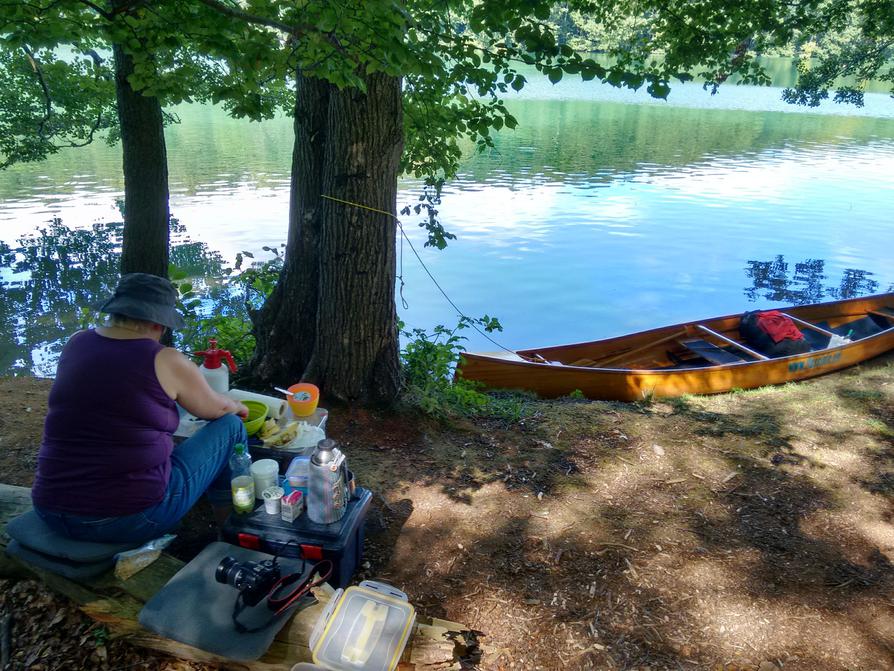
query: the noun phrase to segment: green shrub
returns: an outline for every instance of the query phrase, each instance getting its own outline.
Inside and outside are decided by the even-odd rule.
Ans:
[[[524,413],[526,398],[517,394],[490,394],[480,391],[481,385],[476,382],[455,378],[455,370],[467,338],[458,332],[471,327],[479,327],[488,332],[503,330],[498,319],[486,316],[476,319],[462,316],[453,330],[442,325],[435,326],[430,333],[422,329],[404,330],[404,323],[400,324],[401,333],[407,343],[401,352],[401,358],[404,388],[403,397],[404,401],[430,415],[441,418],[461,416],[493,416],[512,420],[519,419]]]
[[[255,258],[248,251],[237,254],[234,267],[224,269],[224,278],[190,280],[185,271],[174,266],[170,267],[169,274],[179,293],[179,306],[188,325],[177,333],[176,345],[181,351],[192,352],[205,349],[209,339],[214,338],[218,340],[218,346],[231,352],[238,366],[244,365],[250,360],[255,348],[255,340],[252,334],[252,317],[273,291],[282,268],[283,259],[279,249],[264,246],[264,250],[273,254],[272,258],[262,262],[254,261],[246,268],[242,268],[246,258]]]

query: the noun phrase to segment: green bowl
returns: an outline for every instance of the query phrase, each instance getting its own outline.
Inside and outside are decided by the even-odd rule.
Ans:
[[[264,423],[269,411],[268,406],[262,402],[247,400],[242,402],[248,409],[248,415],[243,420],[247,435],[252,436],[258,432]]]

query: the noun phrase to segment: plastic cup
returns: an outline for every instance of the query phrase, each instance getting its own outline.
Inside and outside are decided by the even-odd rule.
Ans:
[[[254,491],[260,499],[262,492],[271,487],[278,485],[278,481],[279,465],[274,459],[262,459],[252,463],[250,469],[251,475],[254,481]]]
[[[265,489],[262,493],[266,513],[276,515],[280,513],[281,507],[281,501],[284,494],[283,488],[278,486],[272,486]]]
[[[295,416],[303,418],[313,414],[317,407],[319,399],[319,388],[310,383],[298,383],[288,387],[287,391],[291,392],[292,396],[287,398],[290,409]]]

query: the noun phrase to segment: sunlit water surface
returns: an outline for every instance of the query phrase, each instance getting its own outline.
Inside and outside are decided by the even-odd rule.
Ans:
[[[440,212],[443,225],[458,236],[443,252],[423,247],[425,236],[413,216],[404,219],[406,233],[439,284],[467,315],[497,315],[506,330],[495,337],[503,345],[514,348],[594,339],[666,324],[767,306],[892,290],[894,270],[891,258],[894,188],[894,102],[885,93],[869,93],[863,110],[828,104],[811,112],[781,103],[779,88],[728,87],[712,97],[696,84],[676,87],[667,102],[597,84],[563,81],[556,87],[537,81],[510,103],[520,127],[498,134],[494,151],[468,156],[457,179],[446,187]],[[259,124],[233,120],[216,108],[193,106],[177,110],[183,122],[167,130],[172,210],[191,239],[202,241],[231,261],[237,252],[279,245],[286,237],[292,122],[284,118]],[[63,152],[44,163],[16,167],[0,175],[0,240],[11,245],[55,217],[74,228],[121,219],[115,201],[123,197],[120,149],[99,145]],[[405,243],[402,249],[400,316],[411,328],[456,323],[456,315]],[[417,202],[418,183],[403,181],[398,206]],[[470,331],[469,349],[495,349],[495,345]],[[0,269],[0,278],[12,279],[9,269]]]

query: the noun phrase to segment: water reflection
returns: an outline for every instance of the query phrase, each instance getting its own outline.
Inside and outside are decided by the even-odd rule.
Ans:
[[[53,375],[64,339],[73,331],[90,323],[95,316],[91,308],[97,301],[110,294],[118,280],[122,223],[96,224],[89,228],[69,228],[56,218],[35,233],[21,237],[15,246],[0,244],[0,374],[20,374]],[[830,276],[825,259],[809,259],[789,263],[781,253],[768,261],[749,260],[744,272],[751,284],[743,289],[749,301],[761,303],[805,304],[877,293],[883,288],[872,272],[846,266],[836,281]],[[204,243],[182,238],[183,228],[174,223],[171,262],[193,279],[208,314],[244,314],[245,296],[229,290],[226,283],[219,281],[227,273],[221,256]],[[894,291],[893,285],[883,290]]]
[[[873,273],[865,270],[850,268],[844,269],[838,285],[826,284],[825,261],[821,259],[809,259],[792,264],[785,261],[784,256],[779,255],[769,261],[749,260],[746,275],[752,282],[752,286],[745,288],[745,295],[752,302],[762,298],[770,301],[801,305],[820,302],[828,299],[839,300],[877,293],[880,288],[879,281],[872,279]],[[894,289],[893,285],[888,291]]]
[[[505,328],[500,343],[513,348],[583,341],[740,311],[746,307],[742,284],[749,284],[754,307],[835,298],[851,286],[865,293],[875,280],[883,291],[894,281],[894,267],[890,262],[890,196],[894,183],[894,109],[888,96],[878,92],[863,111],[837,106],[808,112],[779,103],[780,88],[733,86],[712,97],[696,85],[675,88],[670,103],[622,97],[611,87],[577,85],[568,77],[555,86],[532,77],[532,86],[507,101],[519,121],[518,129],[495,134],[493,150],[478,154],[470,144],[458,178],[448,183],[440,210],[444,226],[458,237],[443,251],[423,247],[426,235],[410,217],[403,221],[427,268],[466,314],[497,314]],[[231,262],[244,249],[258,254],[286,240],[292,122],[284,116],[259,125],[232,119],[216,107],[193,105],[176,109],[183,122],[166,130],[173,209],[188,223],[191,239],[205,241]],[[0,173],[0,239],[12,245],[56,215],[77,229],[120,218],[113,201],[121,195],[120,149],[99,144]],[[403,292],[411,307],[399,315],[411,328],[456,323],[455,312],[407,249]],[[779,253],[791,260],[823,259],[826,278],[810,283],[808,269],[780,268],[748,259],[773,259]],[[419,183],[402,180],[399,205],[417,203]],[[491,350],[492,343],[470,333],[469,348]],[[26,367],[30,348],[15,354]],[[220,314],[239,311],[237,299]],[[0,268],[0,280],[13,272]]]
[[[94,316],[93,306],[113,291],[118,279],[123,222],[96,224],[89,228],[68,228],[57,218],[35,233],[20,237],[15,246],[0,244],[0,374],[20,374],[53,375],[64,339],[74,331],[90,323]],[[220,277],[223,272],[222,258],[203,243],[177,239],[171,248],[171,263],[191,277]],[[171,232],[176,236],[182,233],[182,228],[175,221]]]

